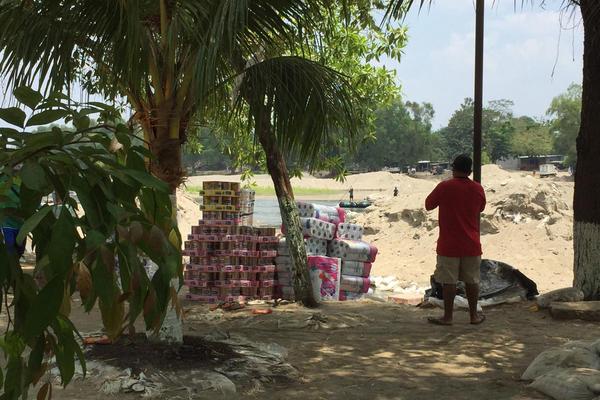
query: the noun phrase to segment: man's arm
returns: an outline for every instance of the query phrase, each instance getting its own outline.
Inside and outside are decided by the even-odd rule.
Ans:
[[[438,185],[429,195],[426,199],[425,202],[425,207],[427,211],[431,211],[439,206],[440,194],[440,185]]]

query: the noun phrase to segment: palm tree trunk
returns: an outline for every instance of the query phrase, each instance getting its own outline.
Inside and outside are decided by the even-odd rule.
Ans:
[[[168,184],[172,194],[176,194],[176,189],[180,186],[183,181],[184,173],[182,165],[182,144],[179,138],[174,139],[159,136],[154,140],[150,142],[150,151],[154,157],[150,162],[150,171],[152,174]]]
[[[153,156],[149,163],[149,169],[152,174],[169,185],[173,214],[172,213],[173,223],[177,227],[177,198],[176,191],[182,182],[185,175],[182,166],[182,146],[187,127],[186,123],[180,121],[187,121],[187,118],[180,119],[164,118],[152,118],[150,113],[143,115],[140,122],[149,145],[149,149]],[[147,332],[147,336],[152,340],[177,344],[183,343],[183,324],[182,315],[177,313],[178,305],[174,304],[167,311],[163,324],[157,334],[152,331]],[[180,289],[178,277],[171,280],[171,285],[178,294]],[[156,115],[171,115],[171,109],[157,111]],[[156,125],[150,124],[152,120],[157,121]],[[169,232],[164,233],[169,237]],[[175,245],[181,246],[181,242]]]
[[[598,154],[600,154],[600,3],[596,0],[581,0],[580,4],[585,31],[584,44],[583,91],[582,99],[581,126],[577,141],[577,160],[575,180],[574,213],[574,286],[581,289],[584,293],[586,300],[600,300],[600,171],[598,167]]]
[[[255,120],[257,136],[266,154],[267,168],[272,179],[278,200],[283,225],[286,231],[286,241],[289,248],[291,260],[294,267],[294,289],[296,300],[301,301],[305,307],[315,307],[319,305],[314,297],[307,262],[307,257],[298,210],[296,205],[290,180],[285,161],[272,131],[269,108],[263,105],[253,105],[251,110]]]

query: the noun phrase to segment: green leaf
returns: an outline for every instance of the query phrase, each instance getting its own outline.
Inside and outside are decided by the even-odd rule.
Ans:
[[[97,250],[98,247],[103,244],[106,243],[106,239],[104,235],[100,232],[96,230],[91,230],[86,232],[85,242],[86,242],[87,251],[93,251]]]
[[[22,110],[16,107],[11,107],[9,108],[0,108],[0,119],[1,119],[13,125],[23,128],[26,115]]]
[[[167,193],[169,189],[167,184],[164,182],[143,171],[128,169],[124,170],[124,172],[131,177],[143,185],[147,187],[154,188],[160,190]]]
[[[0,128],[0,136],[3,138],[8,138],[16,140],[22,140],[24,136],[22,133],[12,128]]]
[[[31,340],[39,335],[50,325],[51,321],[55,319],[61,306],[64,295],[64,284],[62,276],[56,276],[42,289],[34,299],[26,315],[23,330],[26,339]]]
[[[57,221],[52,228],[52,235],[49,245],[48,252],[54,273],[58,273],[59,277],[72,267],[73,263],[73,253],[75,246],[75,238],[76,234],[71,214],[67,208],[63,206],[60,211],[60,215]],[[51,277],[46,278],[51,279]]]
[[[73,347],[67,344],[67,343],[61,331],[56,332],[60,342],[54,346],[54,350],[58,367],[60,372],[61,377],[63,386],[66,386],[71,380],[74,374],[75,370],[74,358],[75,356],[75,351]]]
[[[81,336],[72,322],[66,316],[59,315],[57,319],[58,324],[53,324],[53,329],[57,329],[59,339],[64,348],[74,352],[76,354],[82,368],[83,376],[85,377],[87,372],[85,358],[81,348],[74,338],[75,333],[82,340]]]
[[[47,185],[46,175],[45,171],[40,164],[34,161],[26,161],[21,171],[21,176],[23,184],[29,188],[36,191],[42,191]]]
[[[47,125],[62,119],[71,114],[68,110],[46,110],[32,116],[27,122],[27,127],[41,125]]]
[[[88,129],[90,126],[90,118],[86,116],[80,116],[82,117],[75,118],[74,121],[74,125],[76,129],[81,130]]]
[[[33,110],[42,101],[43,97],[40,93],[26,86],[22,86],[15,89],[13,93],[16,99],[20,102],[24,104]]]
[[[52,208],[46,205],[41,208],[33,215],[26,220],[21,228],[17,237],[17,242],[22,242],[26,238],[29,233],[33,231],[46,216],[47,214],[51,212]]]
[[[40,376],[44,353],[45,347],[45,335],[40,335],[37,340],[35,345],[30,353],[27,365],[28,372],[30,379],[32,379],[35,385]]]
[[[19,397],[21,393],[21,382],[22,378],[23,366],[22,360],[20,356],[10,356],[7,364],[5,368],[6,370],[6,375],[4,385],[4,395],[9,394],[6,398],[11,399],[15,399]]]

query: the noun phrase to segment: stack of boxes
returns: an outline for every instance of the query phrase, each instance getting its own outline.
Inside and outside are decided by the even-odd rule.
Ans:
[[[335,207],[299,202],[298,206],[300,214],[312,283],[315,296],[318,300],[347,300],[360,298],[370,287],[369,277],[372,263],[376,260],[377,248],[368,243],[362,241],[363,228],[355,224],[346,223],[343,209]],[[275,295],[285,299],[292,299],[294,295],[292,284],[292,265],[286,240],[282,238],[278,246],[278,256],[276,260],[276,271],[277,283]]]
[[[203,217],[197,226],[193,226],[185,245],[184,255],[190,257],[184,272],[185,285],[189,288],[188,299],[207,303],[230,302],[242,302],[256,299],[269,300],[273,297],[274,275],[275,270],[274,261],[277,254],[278,239],[275,235],[275,228],[256,228],[251,226],[254,200],[254,192],[240,189],[239,183],[229,182],[203,182],[203,201],[201,206]]]

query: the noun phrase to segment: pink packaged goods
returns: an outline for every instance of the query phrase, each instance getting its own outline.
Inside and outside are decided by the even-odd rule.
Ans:
[[[372,264],[368,262],[354,261],[342,261],[342,274],[345,275],[365,277],[369,277],[372,266]]]
[[[344,239],[335,239],[330,242],[328,250],[329,250],[329,255],[333,257],[338,257],[345,261],[352,261],[373,262],[375,261],[378,250],[375,246],[363,241],[359,241]]]
[[[340,223],[345,221],[345,212],[342,208],[311,203],[301,202],[297,202],[297,206],[301,217],[310,218],[315,218],[319,219],[336,224],[336,225]]]
[[[356,276],[341,275],[340,286],[340,290],[344,290],[350,292],[361,293],[367,293],[370,286],[370,282],[369,278],[358,277]]]
[[[308,265],[310,272],[314,295],[316,299],[321,301],[334,300],[339,300],[340,280],[340,260],[341,259],[321,256],[308,256]]]

